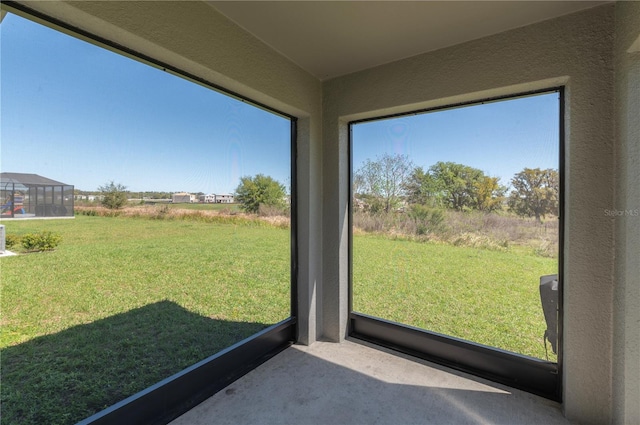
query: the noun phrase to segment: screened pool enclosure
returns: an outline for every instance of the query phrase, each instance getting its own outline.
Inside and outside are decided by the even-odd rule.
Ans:
[[[74,186],[63,183],[34,174],[16,173],[0,173],[0,213],[2,218],[54,217],[72,217],[74,213],[74,200],[73,196]]]

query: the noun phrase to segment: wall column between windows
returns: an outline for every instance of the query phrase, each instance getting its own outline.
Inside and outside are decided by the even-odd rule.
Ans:
[[[335,110],[324,109],[323,114],[323,219],[323,283],[321,299],[322,307],[320,312],[322,324],[322,337],[327,340],[335,342],[342,342],[347,334],[349,308],[348,297],[348,273],[349,261],[348,250],[349,228],[348,224],[349,154],[348,124],[346,120],[341,120]],[[325,100],[324,105],[333,104]]]
[[[298,250],[297,297],[297,301],[298,343],[306,345],[314,343],[318,338],[321,331],[321,317],[318,306],[321,291],[320,284],[322,280],[322,235],[321,230],[322,202],[321,195],[322,191],[321,182],[321,144],[318,132],[319,123],[307,117],[297,120],[297,197],[298,221],[297,226]]]

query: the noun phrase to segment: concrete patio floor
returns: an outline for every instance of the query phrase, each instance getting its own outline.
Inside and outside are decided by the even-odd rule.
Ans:
[[[341,344],[318,342],[310,346],[292,346],[171,423],[177,425],[234,424],[393,424],[570,424],[562,415],[559,404],[527,393],[355,340],[348,340]]]

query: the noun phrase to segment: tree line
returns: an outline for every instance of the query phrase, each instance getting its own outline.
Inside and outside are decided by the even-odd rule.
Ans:
[[[486,212],[507,209],[521,216],[534,217],[539,221],[548,214],[557,214],[558,209],[559,179],[557,169],[525,168],[513,176],[510,182],[512,189],[508,194],[508,188],[500,183],[500,178],[486,175],[483,171],[473,167],[453,162],[438,162],[426,169],[414,165],[406,155],[395,155],[385,154],[373,160],[367,159],[355,173],[353,179],[354,202],[360,207],[371,212],[392,212],[404,205],[419,205],[435,208],[445,208],[459,211],[474,210]]]
[[[242,210],[249,213],[258,213],[261,205],[283,210],[287,208],[287,199],[285,186],[272,178],[273,177],[258,174],[252,177],[248,176],[242,177],[238,186],[235,191],[235,200],[239,203]],[[127,187],[121,184],[110,181],[103,185],[99,186],[96,193],[102,195],[101,204],[105,207],[111,209],[118,209],[122,208],[127,204],[128,196],[131,192],[127,191]],[[157,194],[168,194],[167,199],[171,198],[171,192],[138,192],[146,194],[152,193]],[[197,194],[205,194],[201,192]]]
[[[525,168],[513,176],[510,182],[512,189],[507,195],[508,188],[500,183],[500,178],[486,175],[483,171],[473,167],[453,162],[438,162],[426,169],[414,165],[406,155],[395,155],[385,154],[373,160],[367,159],[355,173],[352,182],[355,206],[373,213],[391,213],[406,205],[462,211],[473,210],[488,212],[507,209],[521,216],[535,217],[538,222],[548,214],[558,214],[559,177],[556,169]],[[243,176],[235,192],[235,200],[245,212],[257,213],[261,205],[285,209],[287,205],[286,187],[268,175]],[[112,181],[97,189],[104,197],[102,204],[110,208],[121,208],[126,202],[126,187]]]
[[[121,185],[124,189],[123,192],[126,193],[128,197],[132,197],[148,199],[171,199],[174,192],[160,191],[132,191]],[[74,189],[74,195],[82,195],[87,196],[92,195],[96,196],[99,195],[103,195],[103,190],[109,187],[112,181],[105,184],[94,191],[89,191],[77,189]],[[204,194],[203,192],[199,192],[194,195],[199,195]]]

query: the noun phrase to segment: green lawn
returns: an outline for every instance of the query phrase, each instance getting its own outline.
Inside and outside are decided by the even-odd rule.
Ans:
[[[36,253],[0,259],[2,278],[1,392],[2,424],[34,423],[59,424],[74,423],[260,330],[289,316],[289,232],[285,229],[245,225],[222,225],[200,222],[78,216],[72,220],[36,220],[4,223],[8,234],[20,234],[41,230],[59,231],[64,240],[55,252]]]
[[[2,425],[29,423],[71,424],[147,387],[289,315],[289,230],[249,221],[237,224],[197,221],[116,217],[78,216],[72,220],[4,221],[8,235],[44,230],[61,233],[63,241],[56,251],[0,258],[2,281],[1,387]],[[394,239],[382,236],[358,235],[354,237],[354,309],[360,312],[544,359],[542,337],[545,327],[538,294],[538,276],[557,271],[557,261],[523,252],[497,251]]]
[[[524,250],[498,251],[431,243],[422,243],[368,235],[354,237],[353,258],[353,307],[355,311],[397,322],[539,358],[546,358],[543,337],[546,326],[540,303],[539,288],[539,276],[557,273],[557,260],[537,256]],[[556,360],[549,347],[549,359]]]

